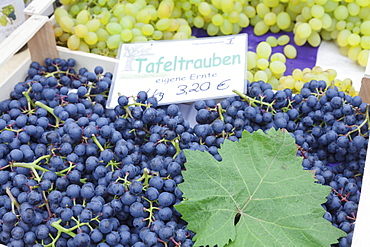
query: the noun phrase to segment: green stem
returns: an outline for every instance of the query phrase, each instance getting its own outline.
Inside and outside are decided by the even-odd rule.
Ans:
[[[60,123],[60,118],[55,115],[54,112],[53,108],[50,107],[46,105],[39,101],[37,101],[36,100],[35,105],[45,109],[47,111],[56,119],[56,122],[55,127],[58,128]]]
[[[224,123],[224,119],[222,111],[223,110],[221,104],[219,103],[217,103],[217,110],[220,118]]]
[[[6,192],[11,200],[12,204],[12,210],[13,214],[17,215],[16,214],[14,207],[14,206],[17,207],[18,212],[20,212],[20,206],[16,199],[15,198],[12,194],[10,188],[8,187],[6,187]]]
[[[93,133],[92,135],[92,139],[94,142],[99,148],[101,152],[105,150],[104,149],[97,139],[95,135]]]

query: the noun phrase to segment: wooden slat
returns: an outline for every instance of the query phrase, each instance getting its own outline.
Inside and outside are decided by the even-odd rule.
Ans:
[[[33,36],[28,43],[28,45],[30,52],[32,61],[36,61],[40,63],[41,64],[43,64],[44,60],[49,57],[53,59],[58,57],[58,52],[56,48],[56,41],[53,30],[51,21],[47,21],[44,25],[37,33],[37,34]]]

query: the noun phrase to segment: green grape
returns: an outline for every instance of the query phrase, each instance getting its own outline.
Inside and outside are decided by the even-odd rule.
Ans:
[[[307,42],[312,46],[314,47],[318,47],[319,46],[321,42],[321,38],[319,34],[317,33],[319,32],[313,31],[312,31],[310,36],[307,38]]]
[[[360,46],[353,46],[349,48],[348,53],[348,57],[353,61],[357,61],[359,53],[363,50],[362,49]]]
[[[121,41],[121,36],[120,34],[116,34],[111,36],[107,39],[106,44],[107,42],[107,47],[110,49],[116,49],[118,48]]]
[[[291,19],[288,13],[286,12],[282,12],[278,14],[277,13],[277,17],[276,21],[277,25],[281,30],[285,30],[289,27],[291,23]]]
[[[70,0],[59,0],[60,4],[65,5],[66,5],[70,4]]]
[[[258,16],[263,19],[266,14],[270,12],[270,10],[268,6],[267,6],[263,3],[259,3],[256,7],[256,11]]]
[[[100,14],[102,12],[102,8],[99,6],[95,6],[91,8],[90,9],[90,13],[96,15]]]
[[[56,8],[54,12],[54,16],[57,23],[61,22],[60,21],[60,18],[64,16],[68,16],[68,13],[66,9],[62,8]]]
[[[82,10],[77,14],[76,19],[76,24],[86,24],[90,19],[90,12],[87,10]]]
[[[271,55],[272,49],[269,43],[263,41],[259,43],[256,48],[256,53],[258,57],[258,58],[262,58],[269,59],[270,55]]]
[[[363,19],[367,18],[370,14],[370,8],[362,8],[361,7],[360,12],[358,15],[359,18]]]
[[[61,42],[66,44],[64,45],[68,45],[66,43],[71,35],[70,33],[64,33],[59,37],[59,41],[61,41]]]
[[[129,29],[123,29],[121,32],[121,40],[124,42],[130,42],[132,40],[133,36],[132,31]]]
[[[297,36],[299,35],[294,35],[294,40],[295,44],[299,46],[303,46],[307,41],[307,39],[302,39]]]
[[[58,27],[54,27],[54,31],[53,29],[54,33],[55,38],[56,37],[60,37],[63,33],[63,32],[62,28]],[[0,23],[1,21],[1,16],[0,18]]]
[[[339,5],[334,11],[333,13],[335,18],[338,20],[343,20],[347,19],[347,18],[349,14],[347,7],[344,5]]]
[[[327,28],[331,27],[332,21],[332,19],[329,14],[325,13],[321,19],[322,23],[322,28],[325,29],[329,29]]]
[[[357,34],[352,33],[348,36],[347,41],[350,46],[356,46],[360,45],[361,40],[361,36],[358,34]]]
[[[322,18],[323,14],[324,16],[325,11],[324,7],[320,5],[315,4],[315,6],[314,4],[311,8],[311,13],[314,18],[318,18],[318,19]]]
[[[120,34],[122,30],[122,26],[118,23],[111,22],[106,25],[106,29],[110,35],[113,35]]]
[[[342,20],[340,21],[338,21],[336,25],[336,29],[340,31],[345,29],[346,27],[346,22]]]
[[[175,31],[179,29],[180,25],[180,21],[179,21],[176,19],[171,18],[169,19],[170,21],[170,25],[167,30],[168,31]],[[186,22],[185,24],[181,24],[184,25],[188,25]]]
[[[221,9],[221,4],[222,0],[211,0],[212,5],[216,7],[217,9]]]
[[[75,26],[74,29],[74,33],[77,37],[82,38],[86,36],[88,32],[88,28],[84,25],[83,24],[79,24]]]
[[[209,3],[205,2],[201,2],[198,6],[198,10],[201,15],[206,16],[210,15],[211,11],[211,7],[210,7]]]
[[[231,34],[233,30],[233,26],[231,22],[227,19],[224,19],[223,23],[220,26],[220,30],[223,34],[227,35]]]
[[[350,2],[349,4],[348,2],[347,8],[350,16],[358,16],[360,12],[360,8],[361,9],[359,5],[358,5],[354,2]]]
[[[127,3],[123,6],[125,6],[124,11],[124,12],[126,15],[130,15],[135,17],[139,11],[140,9],[135,5],[131,3]]]
[[[154,40],[158,40],[162,39],[163,35],[163,33],[161,31],[157,30],[155,30],[153,34],[153,38]]]
[[[264,20],[257,15],[256,15],[250,19],[250,23],[253,27],[254,26],[260,21],[262,21]]]
[[[276,7],[279,5],[279,0],[263,0],[263,2],[266,6],[271,8]]]
[[[248,18],[253,18],[256,14],[256,9],[252,6],[248,5],[243,8],[243,12],[245,13]]]
[[[259,58],[256,63],[257,68],[258,68],[262,70],[266,69],[266,67],[267,69],[269,65],[269,61],[267,59],[263,58]]]
[[[233,10],[234,11],[238,13],[241,13],[243,10],[243,3],[239,1],[234,1]]]
[[[76,17],[81,10],[80,7],[76,4],[75,4],[73,5],[69,8],[69,10],[70,14],[75,17],[75,15]]]
[[[272,33],[276,33],[280,32],[280,28],[276,25],[272,25],[271,27],[270,25],[270,30]]]
[[[182,32],[177,32],[173,35],[172,39],[177,40],[185,39],[189,39],[190,38],[186,33]]]
[[[141,30],[141,29],[136,28],[132,28],[131,30],[133,35],[133,37],[139,36],[143,36],[143,34]]]
[[[297,56],[297,52],[296,48],[292,45],[289,44],[285,46],[284,47],[283,51],[285,56],[290,59],[295,59]]]
[[[248,27],[250,22],[249,19],[245,13],[240,13],[239,16],[238,25],[243,28]]]
[[[104,41],[98,41],[96,47],[101,50],[105,49],[106,48],[107,48],[106,42]]]
[[[263,19],[266,24],[270,26],[277,24],[276,23],[277,15],[275,13],[271,12],[270,12],[266,14]]]
[[[253,74],[249,71],[247,71],[246,76],[247,74],[246,78],[247,77],[246,79],[250,82],[253,82],[254,78]]]
[[[188,37],[190,37],[192,33],[191,27],[187,24],[182,24],[182,26],[181,24],[177,30],[177,32],[181,32],[185,33]]]
[[[346,25],[346,29],[347,29],[351,31],[352,31],[355,26],[354,23],[351,22],[347,22]]]
[[[243,27],[241,27],[236,23],[232,23],[232,33],[230,34],[236,35],[234,34],[239,34],[241,32],[242,28]]]
[[[311,27],[312,30],[315,31],[320,31],[322,28],[323,24],[321,20],[317,18],[313,18],[308,21],[310,22],[308,22]]]
[[[122,28],[126,28],[129,29],[133,28],[135,22],[135,18],[129,15],[126,15],[121,18],[120,22],[119,22],[122,27]]]
[[[370,49],[370,36],[361,36],[361,39],[360,44],[363,49]]]
[[[143,34],[147,36],[152,35],[154,32],[154,27],[150,24],[144,24],[141,28]]]
[[[360,51],[358,54],[357,62],[362,66],[366,67],[367,63],[368,63],[369,53],[369,49],[365,49],[365,50]]]
[[[164,31],[163,34],[163,39],[166,40],[171,40],[174,34],[172,33],[174,32],[168,31]]]
[[[67,47],[72,50],[78,50],[78,48],[80,45],[80,38],[79,38],[75,35],[71,35],[68,39],[67,43]]]
[[[62,28],[64,32],[71,32],[72,29],[75,23],[74,22],[69,16],[62,16],[60,19],[59,24],[61,28]]]
[[[98,39],[98,41],[106,41],[108,39],[109,35],[109,34],[105,29],[101,28],[99,28],[96,32]]]
[[[359,6],[363,7],[367,7],[369,4],[368,0],[355,0],[355,1]]]
[[[276,47],[278,44],[276,37],[272,36],[268,36],[266,39],[266,42],[272,47]]]
[[[216,25],[214,26],[219,26],[223,23],[224,19],[222,15],[217,13],[218,14],[213,15],[211,21],[212,19],[212,24]]]
[[[271,85],[273,90],[277,90],[277,89],[279,85],[279,81],[276,77],[272,76],[268,79],[267,83],[269,83]]]
[[[290,37],[288,35],[284,34],[285,35],[280,35],[277,40],[277,44],[280,46],[283,46],[289,43],[290,41]]]
[[[360,30],[361,34],[366,35],[370,35],[370,20],[369,20],[362,22],[360,28]]]
[[[307,23],[297,23],[297,25],[295,33],[300,39],[304,39],[308,38],[311,34],[312,33],[312,29],[310,25]]]
[[[254,27],[254,34],[258,36],[260,36],[268,32],[269,28],[269,27],[263,20],[259,20],[261,21],[258,21]]]
[[[221,8],[222,12],[227,13],[229,13],[233,10],[234,6],[234,0],[222,0],[221,3]]]
[[[114,7],[113,12],[113,16],[117,17],[118,19],[122,14],[123,16],[125,8],[124,4],[118,4],[118,5]]]
[[[97,0],[97,2],[100,6],[104,6],[107,2],[107,0]]]
[[[303,6],[301,13],[303,17],[307,20],[311,19],[312,17],[312,15],[311,8],[307,6],[305,6],[304,8]]]
[[[171,15],[174,7],[174,3],[173,0],[165,0],[161,1],[158,7],[157,13],[158,11],[158,16],[160,19],[165,18],[169,18]]]
[[[231,11],[233,12],[229,13],[228,18],[228,20],[232,23],[237,23],[239,20],[239,13],[235,11]]]
[[[148,8],[144,8],[140,10],[136,16],[136,20],[139,22],[147,24],[151,21],[151,17],[150,10]]]
[[[276,61],[274,61],[270,62],[269,67],[269,68],[273,74],[283,74],[286,70],[286,65],[282,62],[278,60]]]
[[[94,32],[89,31],[85,37],[84,35],[84,42],[85,40],[86,44],[91,45],[95,45],[98,41],[98,37],[96,33]]]
[[[192,18],[193,14],[193,11],[191,10],[187,10],[186,12],[185,10],[184,16],[188,19]]]
[[[79,46],[77,50],[89,53],[90,52],[90,48],[89,47],[85,42],[81,41]]]
[[[352,32],[346,29],[339,31],[337,38],[338,45],[342,47],[343,47],[348,45],[348,38],[351,33]]]
[[[5,16],[6,15],[2,15],[1,17],[0,15],[0,23],[2,26],[6,26],[8,22],[8,21]]]
[[[275,61],[280,61],[285,64],[286,62],[286,58],[284,54],[279,52],[275,52],[277,53],[273,53],[270,58],[270,62]]]
[[[110,7],[116,6],[114,5],[117,4],[118,0],[107,0],[107,5]]]
[[[328,41],[332,40],[331,35],[330,37],[330,32],[325,30],[321,30],[320,35],[323,40]]]
[[[251,70],[257,66],[257,62],[258,58],[256,53],[251,51],[248,51],[247,54],[247,69],[250,70]]]
[[[198,15],[199,16],[196,16],[193,20],[193,25],[197,28],[201,28],[203,27],[205,23],[203,18],[202,17]]]
[[[268,81],[268,77],[266,73],[264,71],[260,70],[258,70],[254,75],[254,81],[262,81],[266,82]]]
[[[103,25],[107,25],[109,22],[111,18],[111,13],[109,11],[105,10],[103,10],[98,16],[98,18]]]
[[[87,27],[88,31],[90,31],[94,32],[99,29],[100,25],[100,21],[97,19],[92,19],[88,21],[85,25]]]

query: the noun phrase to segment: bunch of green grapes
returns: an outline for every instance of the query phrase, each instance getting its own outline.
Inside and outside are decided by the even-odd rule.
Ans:
[[[3,9],[0,12],[2,15],[0,17],[0,23],[2,26],[6,26],[9,22],[10,23],[12,24],[13,20],[16,20],[15,9],[13,5],[7,5],[1,8]]]
[[[87,1],[89,2],[68,0],[64,0],[60,3],[67,4],[62,8],[57,8],[54,13],[56,21],[54,28],[54,33],[59,43],[73,50],[79,50],[114,57],[117,53],[120,42],[131,42],[166,39],[190,39],[192,31],[187,20],[181,17],[182,12],[177,9],[173,0],[165,0],[161,1],[155,0],[148,1],[142,0],[131,1],[105,0],[99,0],[95,2]]]
[[[366,66],[369,55],[370,43],[370,0],[347,0],[343,1],[337,0],[252,0],[249,7],[248,5],[250,22],[254,27],[254,33],[257,35],[262,35],[270,31],[274,33],[281,31],[293,31],[295,44],[301,46],[307,43],[314,47],[318,47],[322,40],[333,40],[340,48],[340,53],[348,57],[362,66]]]

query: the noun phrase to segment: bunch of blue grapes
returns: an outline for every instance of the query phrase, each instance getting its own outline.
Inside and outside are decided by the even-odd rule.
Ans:
[[[260,81],[247,84],[246,94],[236,92],[235,96],[224,99],[218,102],[214,100],[200,100],[194,103],[197,124],[193,128],[204,148],[218,160],[223,160],[217,151],[225,139],[238,140],[244,131],[252,132],[260,129],[265,131],[271,128],[280,129],[286,129],[295,139],[298,149],[297,155],[303,157],[303,169],[314,171],[317,182],[331,187],[332,191],[327,198],[327,202],[322,205],[326,211],[324,218],[330,221],[335,226],[345,231],[348,235],[340,239],[336,246],[350,246],[356,219],[356,215],[360,196],[369,134],[369,117],[368,104],[363,102],[359,96],[352,97],[343,93],[334,87],[328,87],[324,81],[313,80],[305,84],[299,94],[295,94],[289,89],[273,91],[270,85]]]
[[[75,59],[47,58],[44,65],[34,62],[30,66],[26,80],[16,84],[9,98],[0,103],[0,243],[16,247],[66,246],[71,247],[93,246],[138,247],[150,246],[161,247],[180,246],[184,247],[193,246],[192,238],[195,234],[186,228],[187,223],[181,219],[181,215],[173,206],[182,200],[182,193],[176,186],[184,181],[180,172],[184,169],[185,157],[180,147],[180,136],[188,133],[196,138],[188,121],[184,118],[177,105],[159,106],[155,97],[149,97],[144,90],[133,96],[120,96],[116,108],[110,110],[105,108],[107,98],[113,75],[98,65],[92,72],[84,68],[74,71]]]

